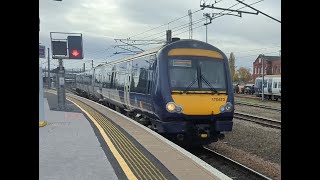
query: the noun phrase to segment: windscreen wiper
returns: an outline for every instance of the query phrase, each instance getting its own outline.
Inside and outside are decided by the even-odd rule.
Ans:
[[[220,94],[211,84],[205,77],[202,73],[200,76],[201,80],[205,82],[209,87],[211,90],[212,91],[219,95]]]
[[[198,77],[196,77],[187,87],[182,93],[183,93],[183,94],[187,92],[187,91],[198,79]]]

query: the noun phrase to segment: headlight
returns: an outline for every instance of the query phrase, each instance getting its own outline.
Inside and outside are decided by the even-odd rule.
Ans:
[[[229,102],[228,101],[225,105],[225,110],[229,112],[233,110],[233,105]]]
[[[225,106],[223,104],[220,108],[220,111],[221,113],[225,111]]]
[[[179,113],[182,112],[182,107],[180,106],[176,106],[175,110],[177,110],[175,111]]]
[[[166,104],[166,108],[168,112],[173,113],[174,112],[181,113],[183,109],[182,108],[182,107],[177,105],[173,102],[169,102]]]
[[[175,104],[171,102],[167,103],[166,107],[169,112],[173,112],[175,108]]]
[[[231,112],[233,109],[233,105],[229,102],[225,103],[227,104],[221,106],[220,108],[220,112],[222,113],[225,112]]]

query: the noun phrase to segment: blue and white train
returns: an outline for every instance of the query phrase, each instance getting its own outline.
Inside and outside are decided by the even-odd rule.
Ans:
[[[129,57],[117,60],[94,68],[89,71],[76,75],[76,91],[83,96],[90,98],[129,116],[170,139],[189,145],[202,144],[207,144],[216,141],[223,136],[223,132],[232,131],[234,108],[234,98],[232,82],[230,77],[230,73],[228,59],[222,51],[212,45],[196,40],[178,40],[160,47]]]

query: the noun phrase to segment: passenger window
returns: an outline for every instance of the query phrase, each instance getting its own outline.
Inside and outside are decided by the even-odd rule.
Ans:
[[[142,57],[138,59],[135,59],[133,62],[132,76],[131,83],[131,91],[134,92],[146,94],[147,93],[148,83],[148,70],[151,64],[146,57]]]
[[[277,82],[274,83],[274,88],[277,88]]]

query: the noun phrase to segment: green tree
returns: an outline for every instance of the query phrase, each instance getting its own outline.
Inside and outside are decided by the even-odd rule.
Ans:
[[[232,79],[235,83],[235,58],[233,52],[231,52],[229,59],[229,64],[231,76]]]
[[[233,82],[239,82],[239,75],[238,71],[236,71],[233,77]]]
[[[240,67],[237,71],[238,76],[240,81],[244,82],[248,82],[252,80],[252,75],[250,71],[252,71],[248,68]]]

